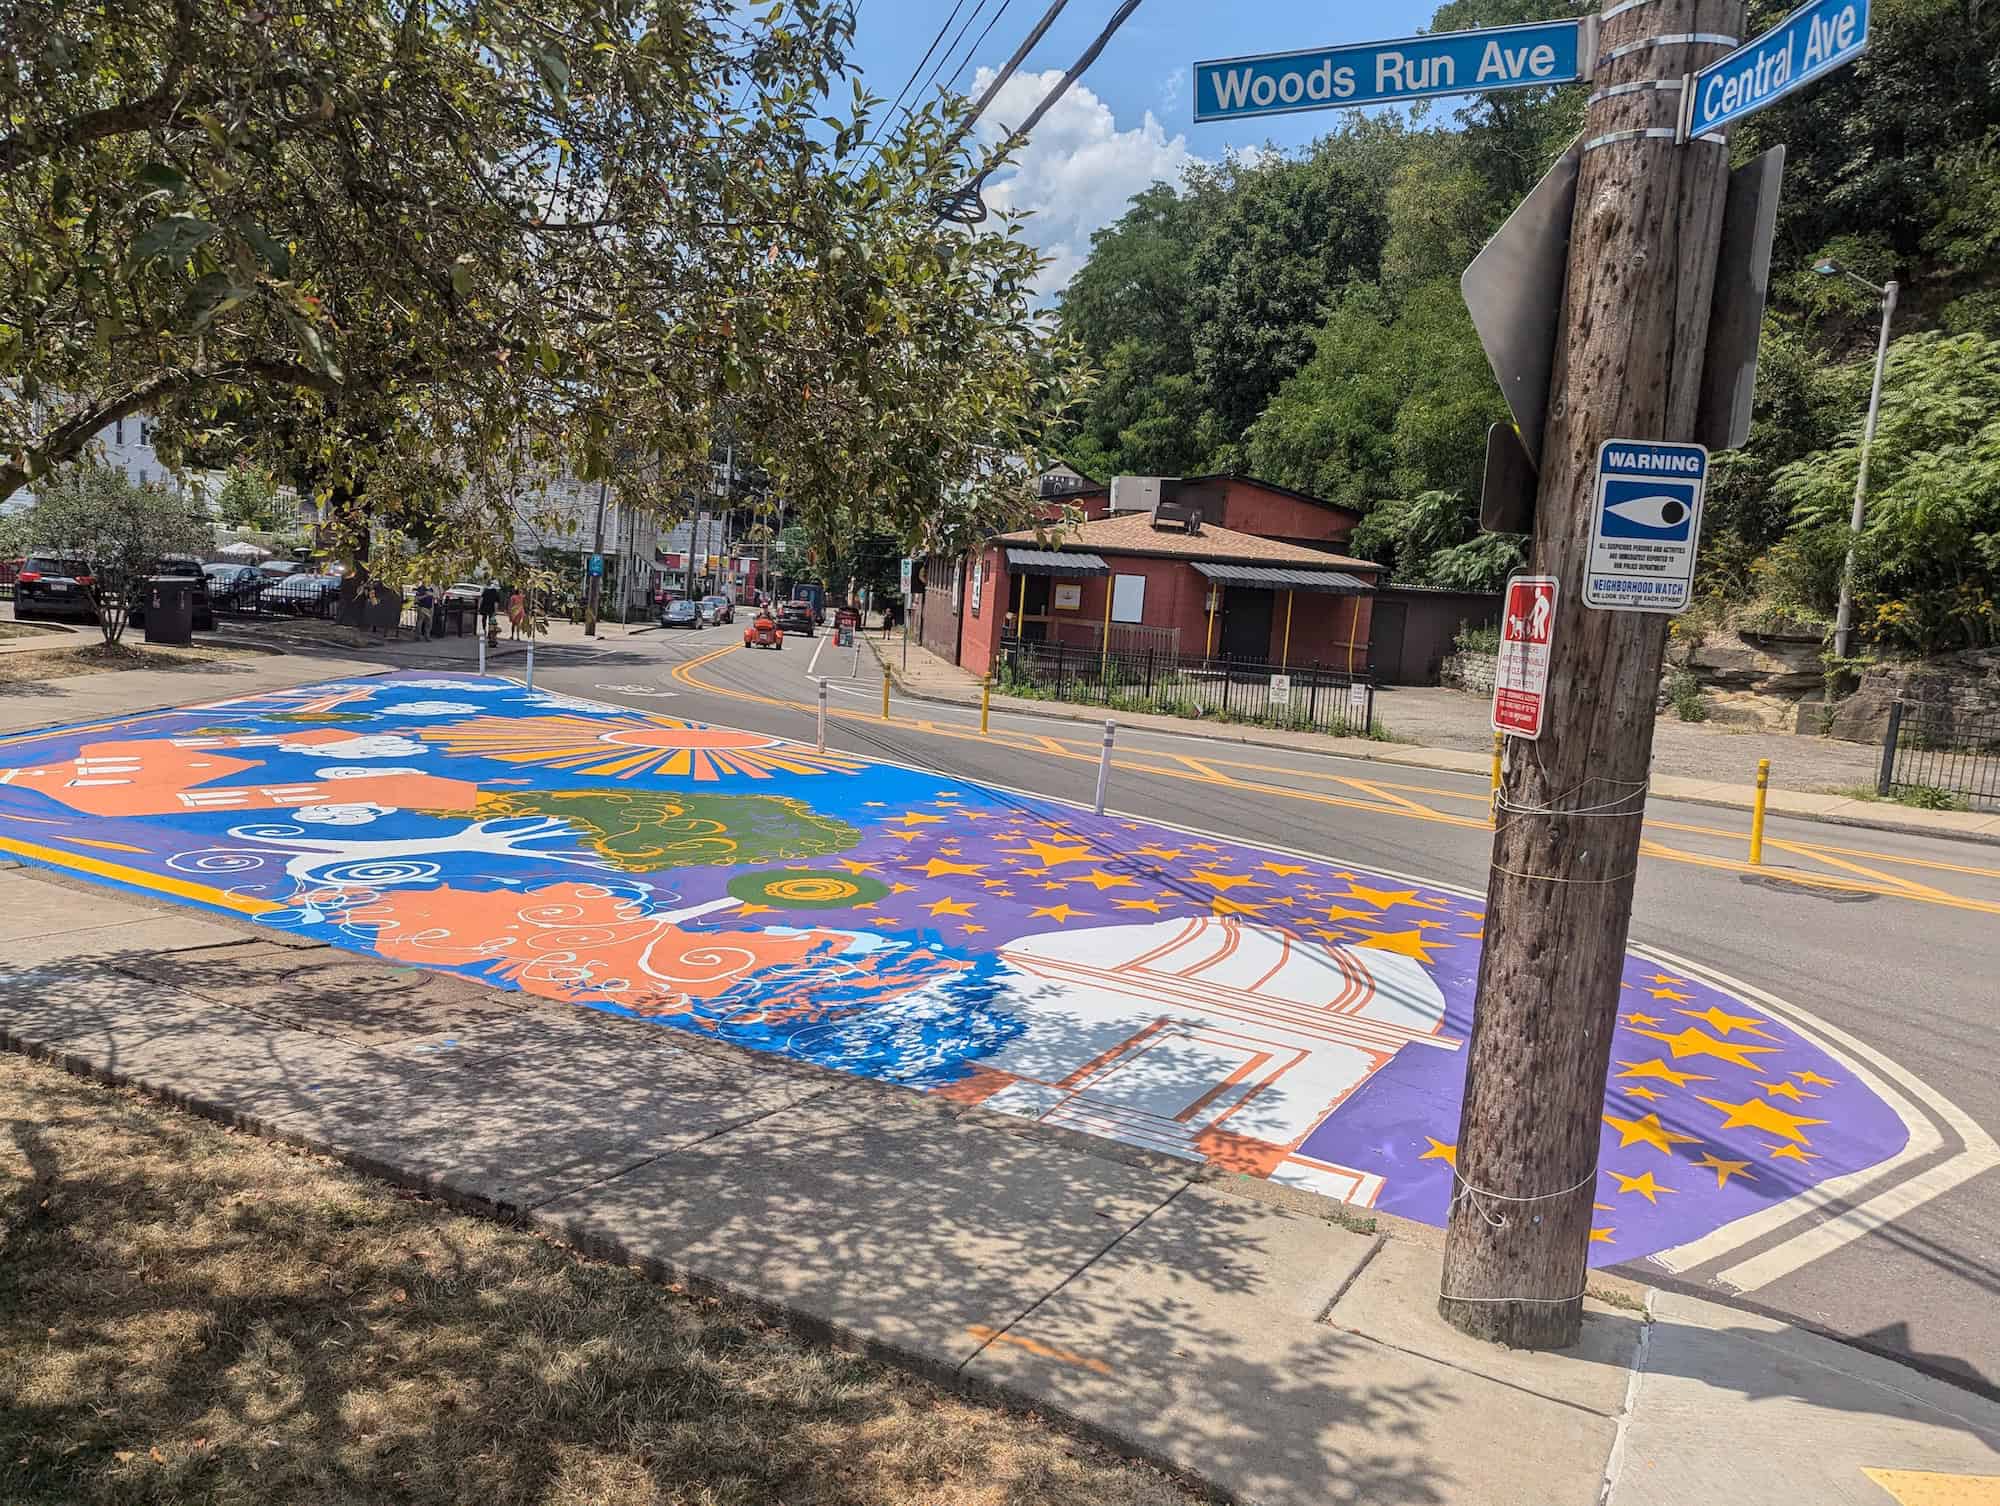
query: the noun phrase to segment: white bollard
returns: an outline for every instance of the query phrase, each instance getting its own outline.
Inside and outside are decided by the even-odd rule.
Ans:
[[[816,743],[817,750],[823,753],[826,748],[826,724],[828,697],[828,684],[825,677],[817,678],[817,720]]]
[[[532,691],[534,687],[534,664],[535,642],[531,635],[527,642],[526,655],[525,688]]]
[[[482,626],[476,635],[478,650],[478,673],[483,677],[486,673],[486,636]]]
[[[1101,816],[1105,813],[1106,790],[1111,761],[1116,722],[1108,719],[1104,723],[1102,746],[1097,779],[1094,808],[1096,814]]]

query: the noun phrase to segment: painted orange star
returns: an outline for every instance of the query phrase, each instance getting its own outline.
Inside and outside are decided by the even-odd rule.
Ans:
[[[969,935],[982,933],[988,928],[977,924],[969,923],[960,927],[961,932]]]
[[[852,874],[869,874],[875,872],[878,866],[876,863],[859,861],[848,859],[838,859],[838,864],[846,869]]]
[[[1615,1075],[1621,1079],[1647,1078],[1665,1081],[1676,1087],[1683,1087],[1694,1081],[1709,1081],[1714,1079],[1706,1075],[1682,1072],[1668,1066],[1663,1060],[1657,1059],[1643,1063],[1628,1062],[1620,1059],[1620,1065],[1628,1069]]]
[[[1431,953],[1432,948],[1448,948],[1454,944],[1430,939],[1422,931],[1413,930],[1396,933],[1385,933],[1369,935],[1355,944],[1359,949],[1375,949],[1387,951],[1427,964],[1435,960]]]
[[[1636,1030],[1637,1034],[1660,1041],[1669,1046],[1675,1060],[1690,1056],[1711,1056],[1754,1071],[1758,1069],[1757,1063],[1751,1059],[1754,1054],[1773,1054],[1777,1048],[1750,1045],[1718,1040],[1695,1027],[1690,1027],[1674,1035],[1652,1030]]]
[[[1647,991],[1656,999],[1662,999],[1674,1002],[1690,1002],[1693,996],[1665,987],[1656,987]]]
[[[1136,881],[1128,876],[1107,873],[1100,868],[1094,868],[1091,872],[1074,879],[1073,882],[1090,884],[1100,892],[1113,888],[1136,887]]]
[[[1211,888],[1220,893],[1227,893],[1237,888],[1246,887],[1267,887],[1261,883],[1245,876],[1227,875],[1217,873],[1210,870],[1198,870],[1191,874],[1192,881]]]
[[[946,818],[926,813],[906,812],[903,816],[897,818],[905,828],[912,828],[923,825],[934,824],[942,824]]]
[[[1724,1130],[1747,1127],[1775,1134],[1795,1143],[1810,1145],[1810,1140],[1800,1132],[1802,1126],[1826,1124],[1824,1119],[1795,1115],[1779,1109],[1762,1098],[1752,1097],[1741,1103],[1733,1103],[1723,1100],[1701,1097],[1700,1101],[1725,1114],[1726,1118],[1720,1128]]]
[[[1662,985],[1685,984],[1687,980],[1661,973],[1653,974],[1649,981]]]
[[[1262,870],[1279,877],[1292,876],[1306,873],[1310,871],[1308,866],[1266,862],[1259,865]]]
[[[1635,1012],[1626,1014],[1621,1017],[1625,1023],[1633,1025],[1657,1025],[1663,1022],[1661,1018],[1642,1013]]]
[[[1717,1157],[1711,1152],[1690,1163],[1691,1166],[1712,1169],[1716,1172],[1718,1189],[1724,1186],[1732,1175],[1740,1175],[1746,1180],[1757,1180],[1748,1170],[1751,1163],[1746,1160],[1730,1160]]]
[[[1589,1243],[1615,1243],[1612,1237],[1615,1233],[1615,1226],[1609,1227],[1593,1227],[1589,1236]]]
[[[1155,899],[1122,899],[1113,902],[1115,908],[1130,910],[1143,910],[1158,914],[1162,912],[1162,907],[1159,901]]]
[[[1608,1114],[1602,1116],[1603,1122],[1620,1133],[1620,1149],[1641,1143],[1649,1145],[1668,1155],[1672,1155],[1671,1145],[1681,1143],[1699,1143],[1697,1137],[1677,1133],[1663,1127],[1656,1112],[1635,1120]]]
[[[1077,916],[1086,915],[1090,912],[1073,908],[1065,903],[1052,906],[1037,908],[1030,911],[1030,918],[1049,917],[1065,925],[1068,919]]]
[[[1443,1161],[1455,1169],[1457,1164],[1457,1145],[1444,1142],[1425,1135],[1429,1148],[1416,1159],[1420,1161],[1435,1159]]]
[[[975,875],[983,870],[985,865],[978,865],[952,862],[939,858],[932,858],[921,870],[927,878],[936,878],[948,875]]]
[[[1657,1195],[1661,1193],[1675,1194],[1679,1190],[1655,1183],[1653,1171],[1649,1170],[1636,1177],[1629,1177],[1607,1168],[1607,1174],[1619,1184],[1618,1191],[1622,1194],[1636,1193],[1645,1197],[1649,1203],[1657,1205]]]
[[[1355,910],[1337,906],[1326,908],[1324,915],[1329,922],[1336,922],[1347,919],[1368,920],[1375,920],[1375,912]]]
[[[1389,891],[1373,889],[1350,881],[1347,892],[1341,898],[1359,899],[1373,906],[1379,911],[1399,905],[1412,905],[1419,903],[1419,890]],[[1423,904],[1424,909],[1437,907]]]
[[[1641,1098],[1649,1102],[1661,1099],[1664,1095],[1652,1089],[1642,1086],[1631,1086],[1622,1090],[1628,1096]]]
[[[955,916],[966,916],[972,913],[972,903],[945,897],[927,907],[928,913],[934,917],[942,915]]]
[[[1798,1085],[1788,1080],[1770,1082],[1759,1080],[1759,1085],[1765,1092],[1768,1097],[1784,1097],[1791,1101],[1799,1102],[1809,1098],[1815,1098],[1821,1095],[1803,1092]]]
[[[1704,1011],[1676,1010],[1680,1014],[1703,1021],[1726,1037],[1736,1030],[1742,1030],[1749,1034],[1765,1039],[1777,1039],[1768,1032],[1755,1028],[1769,1022],[1754,1017],[1738,1016],[1726,1012],[1714,1005]],[[1655,990],[1656,996],[1661,991]]]
[[[1134,849],[1138,854],[1154,858],[1163,861],[1171,861],[1177,859],[1183,855],[1182,850],[1167,848],[1152,844],[1148,844]]]
[[[1788,1144],[1780,1146],[1765,1145],[1764,1147],[1773,1159],[1789,1159],[1803,1163],[1822,1158],[1817,1154],[1806,1151],[1795,1145]]]
[[[1266,905],[1235,901],[1218,895],[1209,902],[1211,913],[1218,916],[1247,915],[1257,916],[1262,914]]]
[[[1829,1087],[1838,1085],[1835,1080],[1827,1079],[1815,1072],[1809,1071],[1793,1071],[1792,1076],[1802,1083],[1813,1086],[1822,1086]]]
[[[1040,860],[1045,871],[1065,863],[1088,861],[1097,862],[1097,856],[1086,847],[1063,843],[1051,843],[1030,839],[1025,843],[1023,851],[1030,852]]]

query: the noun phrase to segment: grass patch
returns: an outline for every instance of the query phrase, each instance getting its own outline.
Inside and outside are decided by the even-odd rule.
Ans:
[[[1971,810],[1969,802],[1947,790],[1929,786],[1897,786],[1890,795],[1884,797],[1872,783],[1827,787],[1826,792],[1861,801],[1894,803],[1917,809],[1962,812]]]
[[[872,1361],[810,1345],[728,1302],[656,1287],[631,1271],[585,1260],[534,1234],[461,1214],[311,1157],[10,1054],[0,1057],[0,1499],[17,1506],[154,1502],[323,1506],[361,1502],[643,1506],[1055,1506],[1185,1506],[1196,1498],[1161,1473],[1122,1461],[1036,1420],[966,1401]]]
[[[187,647],[162,648],[124,641],[114,646],[105,646],[99,638],[85,646],[58,650],[10,653],[0,657],[0,685],[28,683],[130,669],[179,669],[257,655],[254,649],[199,643]]]

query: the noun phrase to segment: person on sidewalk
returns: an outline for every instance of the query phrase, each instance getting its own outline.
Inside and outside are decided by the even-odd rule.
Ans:
[[[517,588],[509,593],[507,611],[510,627],[510,640],[517,640],[522,636],[526,613],[525,600],[522,592]]]
[[[479,630],[485,637],[490,647],[498,641],[497,616],[501,598],[499,587],[494,583],[489,581],[482,587],[478,600]]]
[[[420,583],[416,588],[413,599],[415,631],[417,638],[425,640],[432,638],[435,606],[435,596],[430,584]]]

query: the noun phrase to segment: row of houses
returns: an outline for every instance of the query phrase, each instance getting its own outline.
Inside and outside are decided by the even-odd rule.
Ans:
[[[1043,476],[1047,524],[1066,506],[1083,516],[1079,526],[1005,533],[963,556],[927,559],[911,607],[913,629],[929,650],[977,675],[992,673],[1009,641],[1060,644],[1082,650],[1261,663],[1282,669],[1314,667],[1372,676],[1381,683],[1431,683],[1461,624],[1497,621],[1496,596],[1387,585],[1382,566],[1347,552],[1361,513],[1306,493],[1244,475],[1218,474],[1176,478],[1122,477],[1103,485],[1063,465]]]

